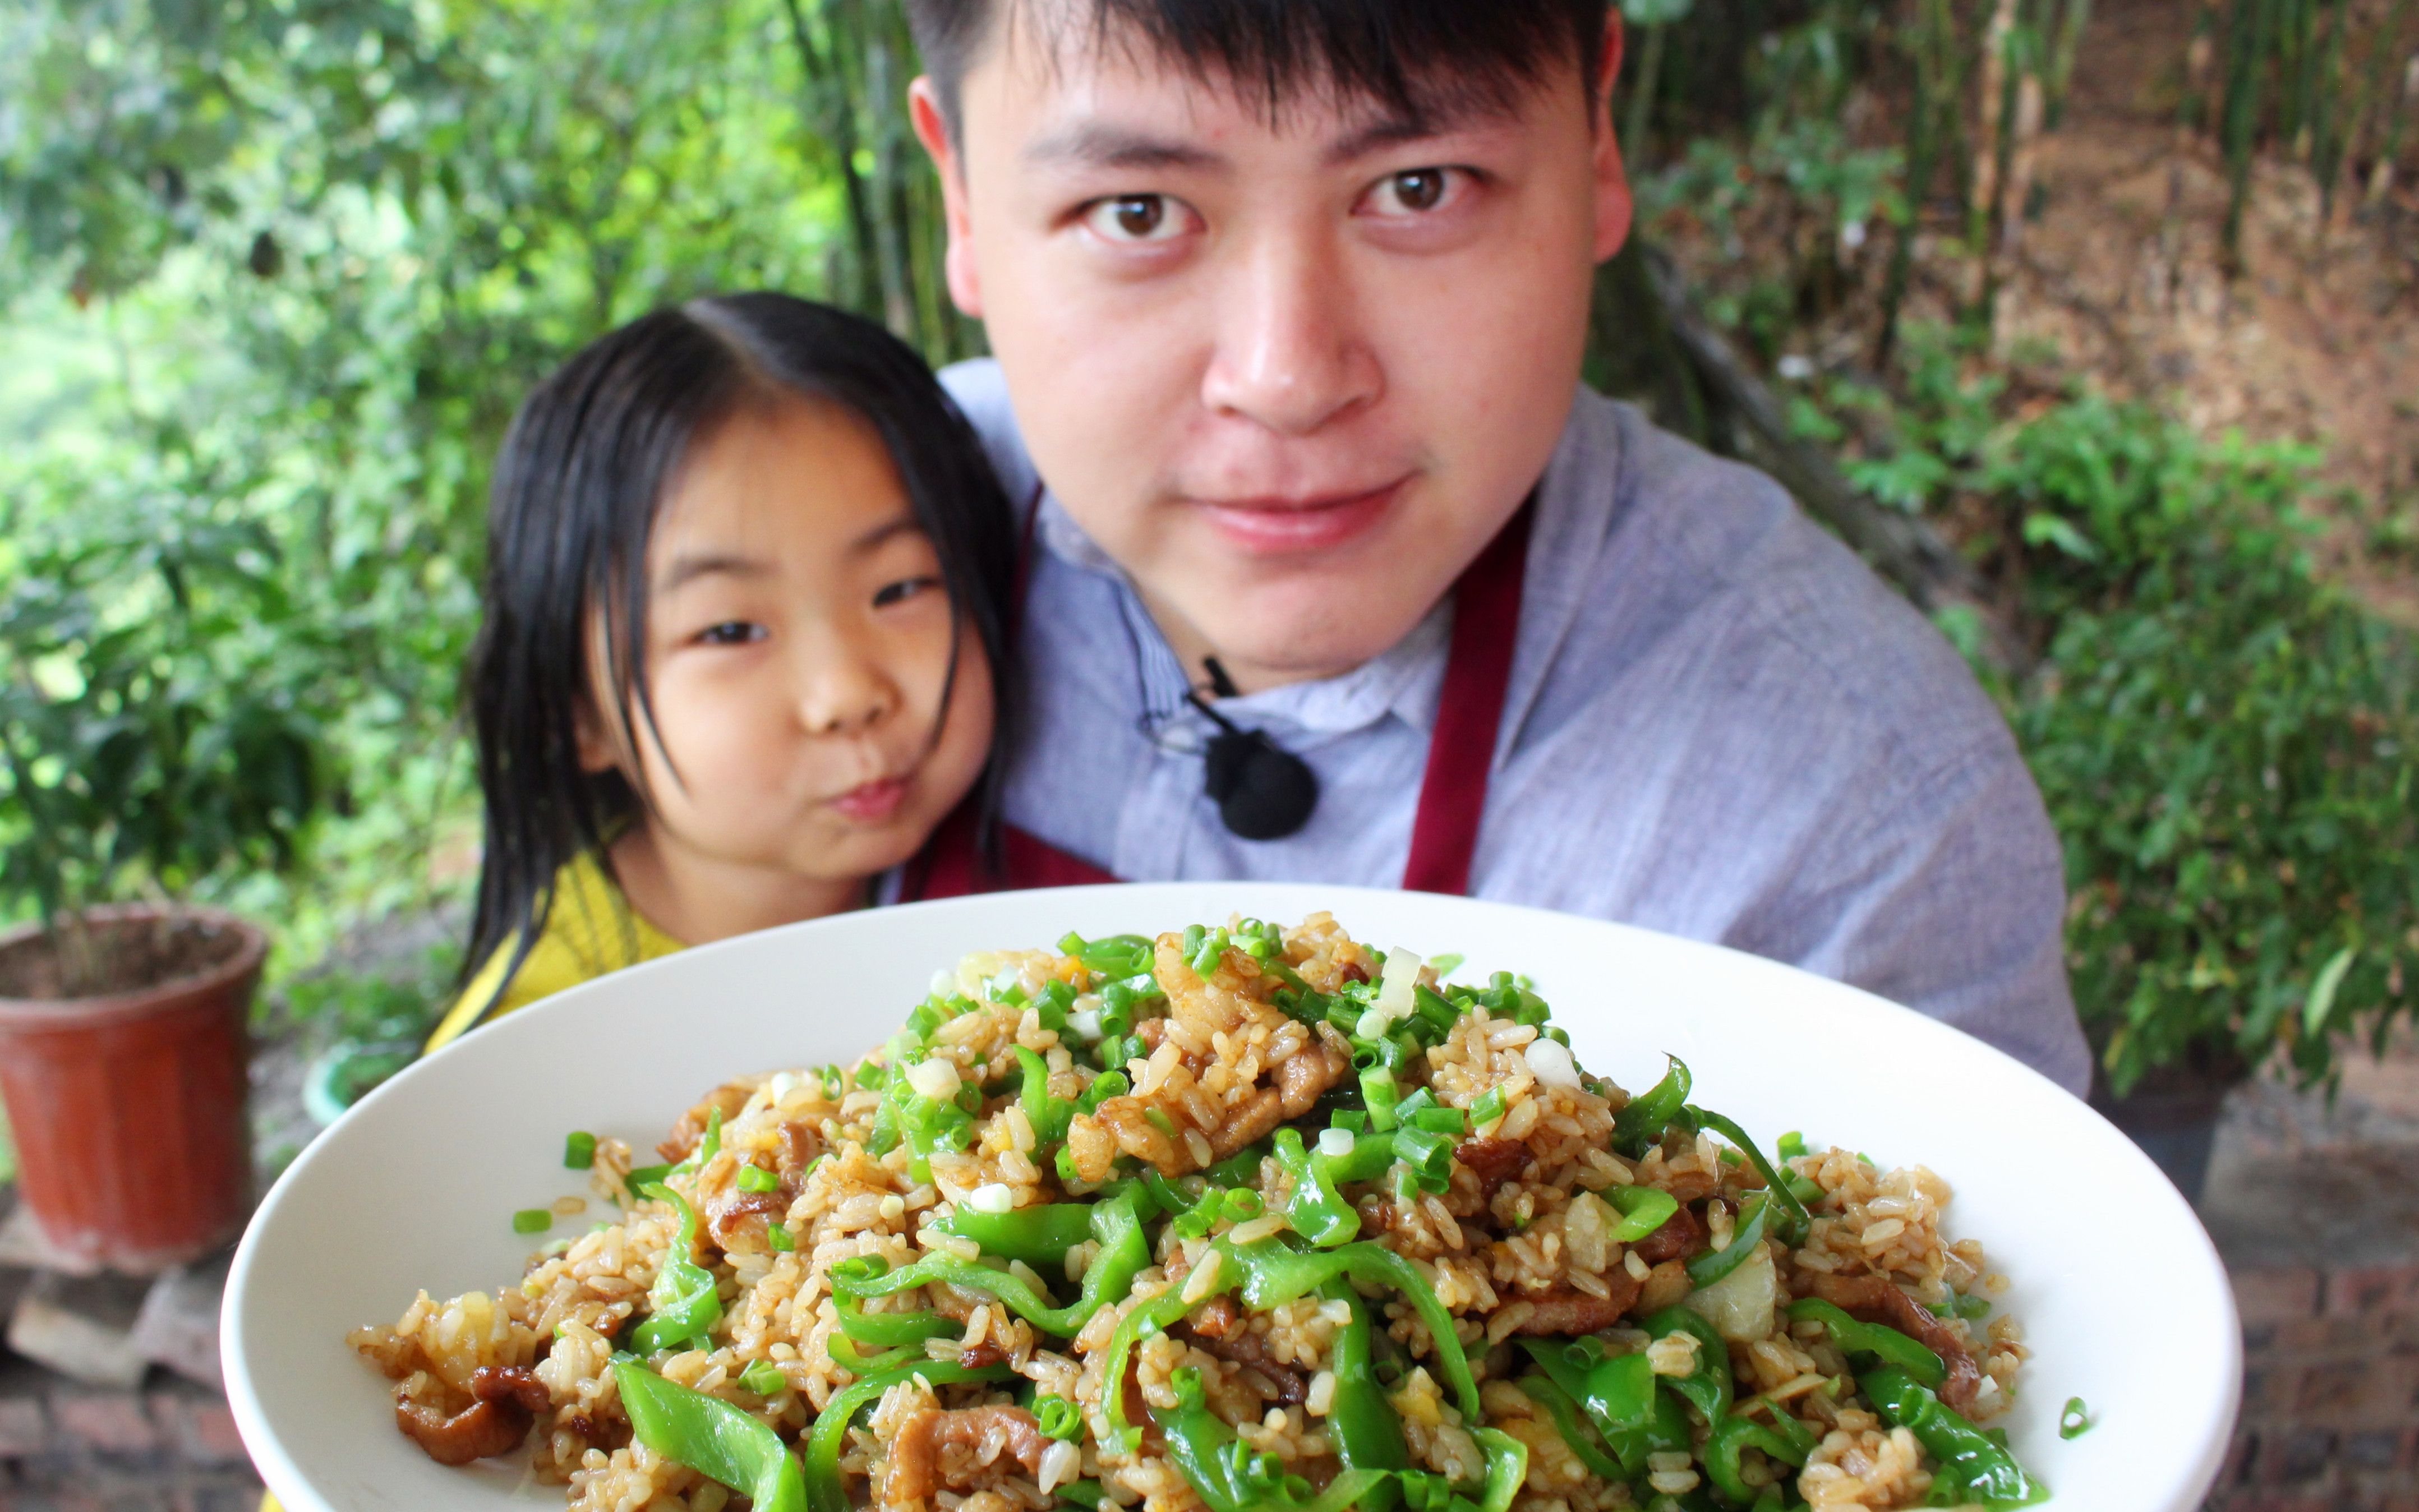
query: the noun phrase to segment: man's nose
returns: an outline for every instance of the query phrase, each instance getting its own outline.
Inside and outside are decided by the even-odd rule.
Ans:
[[[1215,413],[1247,418],[1281,436],[1305,436],[1376,400],[1383,391],[1382,371],[1359,328],[1357,303],[1338,249],[1327,239],[1302,230],[1265,236],[1239,266],[1218,312],[1217,344],[1203,383],[1203,401]]]

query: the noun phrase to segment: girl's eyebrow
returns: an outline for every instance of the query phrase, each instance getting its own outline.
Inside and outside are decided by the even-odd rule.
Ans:
[[[666,570],[656,589],[657,593],[670,593],[700,578],[720,574],[743,577],[759,577],[770,572],[770,565],[758,559],[735,553],[709,552],[682,555],[674,560]]]
[[[901,534],[923,533],[923,525],[913,515],[901,514],[865,532],[852,543],[849,548],[852,554],[861,555],[876,548]]]

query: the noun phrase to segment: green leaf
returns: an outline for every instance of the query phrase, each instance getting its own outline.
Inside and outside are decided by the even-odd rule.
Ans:
[[[2321,968],[2314,981],[2303,1006],[2303,1021],[2304,1032],[2313,1038],[2323,1032],[2335,1006],[2339,988],[2358,954],[2356,948],[2347,946],[2338,950]]]

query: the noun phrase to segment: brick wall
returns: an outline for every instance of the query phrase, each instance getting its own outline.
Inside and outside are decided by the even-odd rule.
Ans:
[[[2233,1280],[2245,1335],[2246,1361],[2243,1411],[2232,1452],[2209,1504],[2211,1512],[2419,1512],[2419,1260],[2387,1266],[2236,1268]]]

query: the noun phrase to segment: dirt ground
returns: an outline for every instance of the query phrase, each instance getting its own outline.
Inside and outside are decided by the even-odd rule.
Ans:
[[[2324,225],[2317,177],[2288,156],[2260,163],[2243,237],[2244,276],[2229,280],[2219,266],[2219,237],[2228,193],[2216,145],[2205,137],[2180,144],[2173,118],[2192,7],[2161,0],[2102,5],[2065,126],[2042,144],[2042,216],[2025,228],[2000,311],[2004,343],[2053,342],[2066,363],[2102,376],[2113,389],[2164,399],[2198,430],[2313,441],[2328,449],[2327,473],[2358,496],[2336,506],[2338,563],[2364,595],[2404,623],[2419,624],[2419,559],[2411,551],[2419,517],[2419,185],[2406,169],[2392,203],[2372,210],[2348,177]]]
[[[2335,523],[2325,550],[2342,578],[2388,616],[2419,626],[2419,175],[2407,161],[2386,205],[2370,208],[2349,172],[2324,226],[2313,172],[2288,152],[2259,162],[2243,239],[2243,274],[2229,278],[2219,256],[2228,191],[2217,144],[2207,134],[2180,135],[2176,122],[2196,0],[2100,0],[2062,124],[2039,141],[2027,216],[1997,256],[1996,363],[2022,393],[2050,393],[2078,377],[2118,395],[2152,401],[2211,437],[2237,429],[2255,440],[2298,440],[2324,448],[2323,476],[2344,492],[2312,502]],[[1924,206],[1906,318],[1947,323],[1968,305],[1979,282],[1977,261],[1957,239],[1964,216],[1955,204],[1937,200]],[[1685,208],[1658,230],[1703,286],[1738,285],[1806,239],[1807,227],[1775,223],[1773,208],[1750,210],[1740,239],[1720,246],[1698,233]],[[1796,335],[1817,368],[1856,369],[1869,359],[1890,238],[1873,236],[1856,256],[1845,299]],[[1844,112],[1853,135],[1870,147],[1897,142],[1896,107],[1860,94]],[[2380,0],[2353,0],[2365,14]]]

